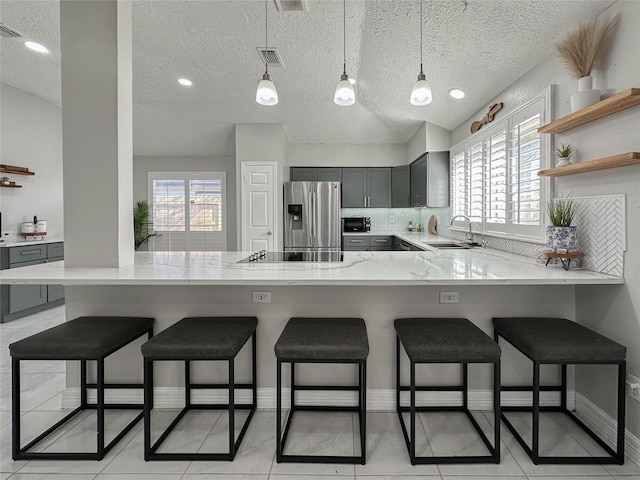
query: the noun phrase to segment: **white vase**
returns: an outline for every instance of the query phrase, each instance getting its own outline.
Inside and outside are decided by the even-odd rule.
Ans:
[[[571,95],[570,100],[571,108],[572,112],[576,112],[588,106],[598,102],[600,99],[601,94],[600,90],[594,89],[592,88],[593,78],[592,76],[585,76],[579,79],[578,83],[579,91]]]

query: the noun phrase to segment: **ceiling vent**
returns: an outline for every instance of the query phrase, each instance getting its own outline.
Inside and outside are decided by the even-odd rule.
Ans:
[[[3,38],[19,38],[24,36],[15,30],[1,23],[0,24],[0,37]]]
[[[269,66],[284,67],[284,65],[277,50],[274,48],[270,48],[266,50],[264,47],[256,47],[261,59],[261,61],[264,65],[265,63]]]
[[[297,12],[308,11],[307,0],[274,0],[277,8],[281,12]]]

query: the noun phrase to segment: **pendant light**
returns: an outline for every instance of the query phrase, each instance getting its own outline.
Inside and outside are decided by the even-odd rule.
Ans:
[[[256,102],[262,105],[271,106],[278,104],[278,96],[276,88],[274,84],[270,79],[268,71],[268,62],[267,58],[268,46],[268,28],[267,5],[268,0],[265,0],[265,72],[261,80],[259,81],[256,94]]]
[[[423,106],[432,102],[432,92],[429,84],[426,80],[426,78],[423,72],[423,17],[423,0],[421,0],[420,5],[420,53],[421,59],[420,72],[412,90],[410,99],[410,103],[417,106]]]
[[[334,98],[334,104],[341,106],[352,106],[355,102],[355,93],[352,85],[349,80],[349,77],[346,72],[346,0],[343,0],[343,73],[335,91]]]

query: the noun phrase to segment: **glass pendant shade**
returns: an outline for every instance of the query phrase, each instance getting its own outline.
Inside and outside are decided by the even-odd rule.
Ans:
[[[410,104],[417,106],[423,106],[431,103],[432,99],[432,92],[429,83],[427,82],[423,73],[420,73],[411,93],[410,100]]]
[[[355,93],[352,85],[349,81],[349,78],[347,74],[342,74],[341,79],[336,88],[334,98],[334,104],[341,106],[352,106],[355,102]]]
[[[278,96],[276,88],[274,84],[270,79],[269,73],[264,73],[263,78],[259,81],[256,96],[256,102],[262,105],[268,106],[272,106],[278,104]]]

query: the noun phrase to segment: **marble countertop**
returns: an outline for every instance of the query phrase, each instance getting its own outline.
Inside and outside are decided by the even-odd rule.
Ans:
[[[62,238],[51,237],[40,240],[26,240],[19,237],[12,236],[14,237],[6,237],[5,241],[0,243],[0,248],[22,246],[26,246],[33,245],[54,243],[63,242]]]
[[[415,285],[528,285],[623,284],[623,278],[578,269],[567,271],[557,267],[543,267],[533,259],[490,249],[477,248],[465,250],[435,250],[404,252],[387,251],[371,252],[345,252],[343,263],[236,263],[247,256],[250,252],[136,252],[134,265],[117,268],[66,268],[63,261],[0,271],[0,284],[15,284],[110,285],[328,285],[370,286],[381,285],[392,286]],[[417,243],[421,238],[417,233],[408,235]]]

